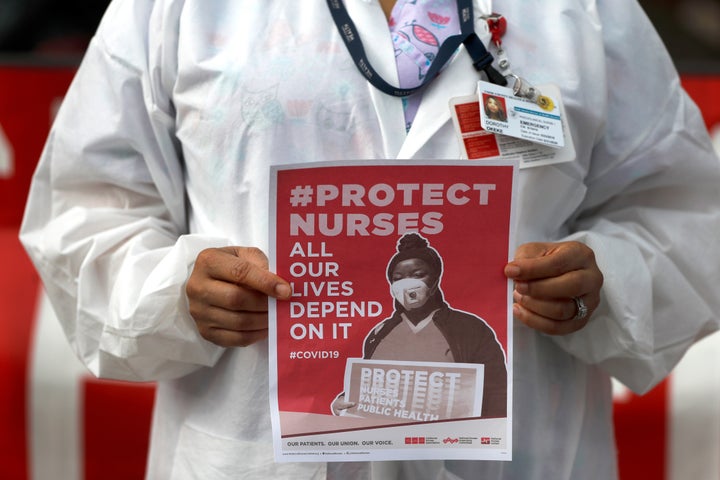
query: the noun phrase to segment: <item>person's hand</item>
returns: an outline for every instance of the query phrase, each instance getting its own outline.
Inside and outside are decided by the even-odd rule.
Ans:
[[[578,242],[563,242],[559,243],[525,243],[517,249],[514,260],[505,266],[505,275],[515,283],[513,313],[516,318],[528,326],[550,335],[564,335],[582,329],[600,303],[600,290],[603,283],[603,276],[596,263],[594,253],[588,246]],[[586,315],[580,315],[579,303],[574,299],[579,299],[587,308]]]
[[[202,337],[211,342],[224,347],[239,346],[247,346],[266,338],[268,334],[268,295],[280,299],[289,299],[292,293],[290,285],[283,279],[269,271],[267,258],[260,249],[243,247],[207,248],[198,254],[193,270],[186,284],[186,293],[189,303],[189,310]]]
[[[336,397],[332,403],[331,408],[334,415],[338,416],[342,414],[346,410],[355,406],[356,404],[353,402],[346,402],[343,394]]]

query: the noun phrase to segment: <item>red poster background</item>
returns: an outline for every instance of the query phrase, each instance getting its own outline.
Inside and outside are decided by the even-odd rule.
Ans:
[[[508,283],[502,272],[508,258],[509,227],[512,189],[512,167],[473,165],[451,166],[407,165],[325,167],[278,171],[276,253],[278,275],[295,282],[296,292],[302,282],[335,280],[352,282],[354,294],[349,297],[314,296],[294,299],[299,302],[314,301],[376,301],[382,304],[382,314],[375,318],[330,318],[322,319],[290,318],[291,302],[278,302],[277,311],[278,398],[280,411],[330,414],[330,403],[342,389],[346,357],[362,357],[363,342],[370,329],[393,313],[393,302],[386,273],[389,261],[396,252],[396,244],[401,235],[396,230],[390,235],[352,235],[324,236],[316,230],[314,235],[291,235],[289,217],[294,213],[304,216],[308,214],[362,213],[370,217],[382,213],[417,212],[420,218],[427,212],[441,212],[443,229],[439,234],[423,233],[421,220],[418,232],[427,239],[443,260],[443,272],[440,283],[446,301],[453,308],[469,312],[481,317],[493,328],[507,355],[507,313]],[[412,206],[403,206],[403,196],[398,192],[393,203],[385,207],[375,207],[365,198],[366,207],[342,207],[339,199],[322,207],[312,205],[292,207],[289,201],[292,189],[297,186],[360,184],[368,191],[373,185],[386,184],[394,187],[401,183],[420,184],[469,184],[496,184],[496,190],[489,192],[489,205],[479,205],[479,192],[471,190],[465,195],[472,200],[464,205],[420,205],[421,194],[415,191]],[[338,277],[313,278],[309,275],[294,278],[290,266],[296,262],[306,262],[330,261],[338,263]],[[324,323],[325,339],[293,339],[288,332],[295,323]],[[290,255],[297,241],[305,248],[310,241],[315,251],[320,251],[320,242],[325,242],[325,250],[332,258],[304,258]],[[292,352],[339,352],[338,358],[291,359]],[[353,323],[348,330],[349,338],[330,338],[335,321]]]

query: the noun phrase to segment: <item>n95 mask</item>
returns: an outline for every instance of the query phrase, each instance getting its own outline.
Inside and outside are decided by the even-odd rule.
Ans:
[[[430,289],[423,280],[412,278],[405,278],[391,283],[391,294],[405,309],[409,310],[422,307],[426,302],[430,295]]]

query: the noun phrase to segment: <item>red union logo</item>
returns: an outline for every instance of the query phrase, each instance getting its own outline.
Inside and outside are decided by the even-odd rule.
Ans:
[[[490,443],[490,438],[488,437],[482,437],[480,441],[481,444],[484,444],[489,445]]]
[[[448,443],[452,444],[460,442],[458,438],[452,438],[448,437],[443,440],[443,443],[448,444]]]
[[[405,437],[405,444],[408,445],[412,445],[425,444],[425,437]]]

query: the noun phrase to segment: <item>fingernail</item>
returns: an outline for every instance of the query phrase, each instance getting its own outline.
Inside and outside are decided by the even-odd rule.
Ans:
[[[529,290],[528,284],[524,282],[516,282],[515,285],[515,291],[520,294],[523,295],[527,294]]]
[[[514,292],[513,290],[513,301],[516,303],[520,303],[522,299],[522,295],[515,290]]]
[[[291,296],[292,292],[289,286],[285,284],[278,284],[275,288],[275,294],[276,298],[281,299],[289,298]]]
[[[514,278],[520,275],[520,268],[515,265],[507,265],[505,268],[505,275],[510,278]]]

